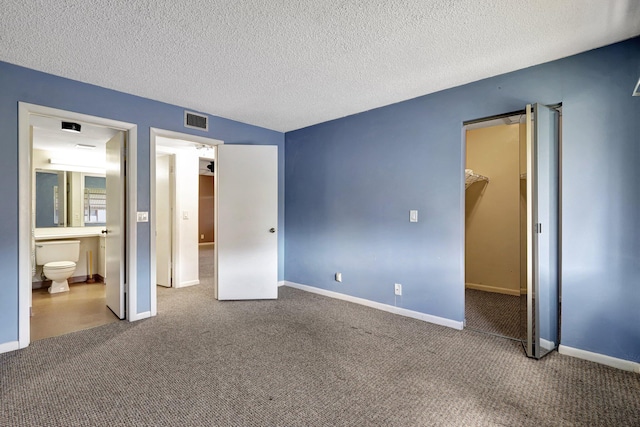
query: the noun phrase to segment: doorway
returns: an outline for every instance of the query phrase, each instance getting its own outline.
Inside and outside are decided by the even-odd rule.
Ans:
[[[213,250],[213,297],[219,300],[276,299],[278,292],[277,284],[278,264],[278,163],[277,146],[265,145],[227,145],[222,141],[169,131],[151,128],[150,138],[151,205],[155,206],[158,191],[156,187],[157,161],[158,150],[164,150],[166,145],[172,149],[182,146],[190,150],[203,150],[213,147],[213,158],[201,153],[195,157],[195,163],[189,160],[190,170],[197,172],[193,186],[178,184],[177,159],[176,164],[176,188],[174,194],[184,191],[198,191],[197,159],[215,159],[214,202],[214,227],[216,234]],[[195,242],[196,252],[198,248],[197,195],[196,206],[191,208],[176,207],[173,216],[177,221],[195,231],[193,240],[189,239],[184,242]],[[157,283],[158,252],[157,231],[151,234],[151,263],[152,283]],[[178,280],[178,272],[182,271],[184,263],[198,262],[200,257],[194,254],[186,260],[182,255],[178,258],[175,251],[172,255],[174,283]],[[152,286],[151,308],[154,315],[157,311],[157,286]],[[157,229],[157,212],[151,211],[152,231]],[[176,247],[176,235],[183,232],[174,226],[172,247]],[[194,159],[193,155],[184,157]]]
[[[466,130],[465,208],[465,311],[467,328],[521,341],[525,338],[522,320],[526,318],[526,304],[521,304],[521,294],[526,294],[526,233],[526,187],[522,184],[521,176],[526,172],[526,126],[520,115],[469,125]]]
[[[215,157],[215,145],[184,139],[155,136],[155,188],[156,286],[179,288],[201,284],[199,261],[202,257],[203,241],[207,240],[211,243],[208,252],[213,261],[213,228],[214,210],[212,181],[213,175],[206,166],[213,162]],[[203,199],[203,178],[207,178],[208,190],[212,193]],[[203,222],[211,226],[206,231],[202,229]],[[203,175],[203,168],[210,175]]]
[[[127,151],[125,147],[135,145],[135,125],[72,112],[23,103],[19,103],[19,168],[20,208],[19,231],[19,348],[27,347],[31,340],[87,328],[114,319],[136,317],[125,311],[125,282],[136,262],[125,258],[125,245],[131,245],[131,232],[136,227],[125,220],[125,197],[126,191],[124,159]],[[71,251],[69,256],[74,260],[52,260],[72,265],[69,278],[63,280],[65,286],[54,288],[60,292],[48,292],[48,279],[38,261],[38,254],[47,253],[41,249],[53,242],[67,246],[77,244],[77,252]],[[49,327],[56,323],[60,324],[48,332],[39,330],[32,335],[31,326],[39,328],[43,321]],[[129,303],[135,302],[135,290],[129,293]],[[54,176],[54,185],[43,184]],[[54,316],[54,323],[42,317]],[[37,288],[37,298],[33,298],[33,288]],[[74,130],[69,135],[62,130]],[[32,314],[39,317],[33,322]],[[63,311],[67,317],[58,316]],[[44,199],[39,202],[40,192]],[[129,192],[130,199],[136,195]]]
[[[528,357],[541,358],[559,346],[560,300],[560,229],[559,193],[560,189],[560,145],[561,105],[549,106],[533,104],[520,111],[465,123],[464,145],[466,161],[465,173],[465,327],[522,342]]]
[[[151,212],[152,230],[152,280],[155,296],[152,300],[152,310],[157,310],[158,292],[161,298],[168,297],[173,293],[165,288],[181,288],[201,284],[213,286],[213,272],[208,269],[214,265],[214,245],[200,246],[201,235],[200,228],[201,213],[199,192],[200,184],[200,177],[203,161],[207,164],[215,159],[215,147],[224,142],[217,140],[158,129],[151,129],[151,147],[152,205],[156,208]],[[213,210],[209,210],[211,221],[213,221]]]

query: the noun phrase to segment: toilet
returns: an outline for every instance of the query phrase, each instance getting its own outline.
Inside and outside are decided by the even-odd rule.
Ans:
[[[69,292],[68,278],[72,276],[76,268],[76,263],[79,258],[79,254],[80,240],[61,240],[59,241],[42,241],[36,242],[36,265],[43,265],[43,273],[45,277],[53,281],[48,290],[49,293]]]

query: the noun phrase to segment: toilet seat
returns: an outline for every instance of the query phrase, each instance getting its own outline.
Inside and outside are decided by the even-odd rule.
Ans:
[[[76,267],[76,263],[71,261],[54,261],[48,263],[44,265],[44,268],[46,268],[50,270],[58,270],[71,268],[75,268]]]

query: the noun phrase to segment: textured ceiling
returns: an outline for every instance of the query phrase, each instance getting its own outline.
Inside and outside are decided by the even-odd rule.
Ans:
[[[279,131],[292,130],[596,48],[640,34],[640,0],[375,0],[343,1],[305,0],[252,0],[246,1],[212,0],[165,1],[149,0],[3,0],[0,33],[0,60]]]

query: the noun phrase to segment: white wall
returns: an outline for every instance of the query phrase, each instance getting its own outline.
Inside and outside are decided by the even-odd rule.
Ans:
[[[75,172],[67,175],[69,175],[68,183],[69,189],[67,196],[68,222],[70,227],[79,227],[84,226],[84,186],[82,173]]]
[[[191,148],[171,150],[175,153],[175,177],[176,229],[175,237],[178,257],[174,271],[174,287],[194,285],[199,283],[199,259],[198,236],[198,181],[199,159],[198,154]]]

